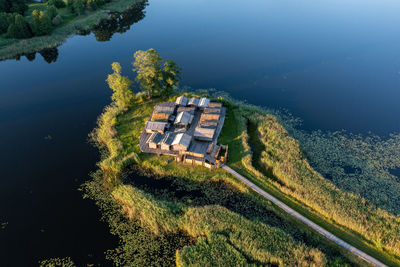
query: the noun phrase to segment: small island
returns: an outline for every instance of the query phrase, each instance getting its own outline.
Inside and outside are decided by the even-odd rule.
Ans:
[[[341,245],[333,242],[332,234],[390,266],[398,264],[400,222],[396,217],[377,209],[359,196],[342,191],[313,169],[305,157],[297,140],[290,136],[278,114],[232,99],[228,95],[204,90],[177,90],[181,70],[173,60],[163,60],[154,49],[136,52],[132,63],[137,87],[132,90],[133,81],[122,75],[121,65],[116,62],[112,64],[113,73],[108,76],[107,81],[113,92],[111,104],[105,108],[91,137],[102,153],[98,171],[92,174],[93,179],[83,185],[85,196],[96,201],[113,234],[119,237],[120,243],[118,247],[107,252],[107,257],[117,265],[130,266],[170,265],[185,266],[226,266],[249,265],[294,266],[330,266],[365,265],[364,261]],[[296,213],[300,213],[309,224],[311,220],[330,232],[330,240],[314,231],[317,227],[311,228],[291,216]],[[201,153],[196,154],[197,144],[201,144]],[[379,221],[389,221],[388,226],[382,226]],[[374,245],[373,240],[378,240],[381,246]],[[265,196],[275,200],[273,205]],[[287,207],[281,208],[283,202]]]
[[[189,99],[183,95],[177,98],[175,102],[170,101],[161,103],[156,105],[140,136],[140,148],[142,152],[158,154],[170,155],[175,157],[177,162],[182,162],[187,164],[204,166],[210,169],[219,168],[221,163],[226,162],[228,154],[228,146],[216,144],[224,123],[226,110],[221,103],[211,102],[207,97],[199,98],[194,97]]]

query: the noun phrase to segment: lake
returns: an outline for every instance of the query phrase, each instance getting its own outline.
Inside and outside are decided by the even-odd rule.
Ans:
[[[214,88],[228,92],[235,98],[254,104],[277,109],[283,108],[303,120],[303,129],[334,131],[344,129],[350,132],[363,134],[370,131],[383,137],[400,129],[400,66],[399,1],[345,0],[310,1],[264,0],[237,1],[183,0],[150,0],[147,6],[136,7],[126,14],[122,21],[117,20],[105,23],[89,34],[71,37],[59,47],[22,57],[18,60],[0,61],[0,158],[2,173],[0,181],[0,223],[8,223],[0,233],[0,266],[26,266],[35,264],[39,259],[70,256],[78,265],[90,263],[107,265],[102,252],[115,246],[118,240],[109,234],[107,225],[99,221],[100,215],[94,203],[82,199],[82,193],[76,190],[95,168],[100,154],[87,142],[88,136],[104,106],[110,102],[111,91],[105,83],[106,75],[111,72],[110,64],[116,60],[122,64],[124,74],[133,78],[132,68],[133,54],[136,50],[154,48],[166,59],[174,59],[183,69],[183,85],[199,88]]]

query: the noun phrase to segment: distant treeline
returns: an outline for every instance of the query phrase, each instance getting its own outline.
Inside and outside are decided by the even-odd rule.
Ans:
[[[62,0],[48,0],[45,4],[45,10],[39,10],[35,9],[29,14],[25,14],[29,8],[25,0],[12,1],[8,0],[0,0],[0,35],[6,38],[12,38],[19,39],[30,38],[34,36],[41,36],[49,34],[53,29],[56,26],[62,23],[63,19],[59,13],[59,9],[67,7],[69,12],[79,16],[87,11],[95,10],[106,3],[110,2],[110,0],[68,0],[65,2]]]

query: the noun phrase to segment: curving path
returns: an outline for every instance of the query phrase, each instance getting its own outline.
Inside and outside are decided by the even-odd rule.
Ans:
[[[366,261],[376,266],[387,266],[374,258],[365,253],[342,240],[323,228],[308,219],[285,204],[273,196],[266,192],[232,169],[224,164],[223,168],[230,173],[247,185],[253,190],[265,198],[269,200],[294,217],[301,221],[321,234],[330,240],[341,246],[345,248],[354,254],[360,257]]]

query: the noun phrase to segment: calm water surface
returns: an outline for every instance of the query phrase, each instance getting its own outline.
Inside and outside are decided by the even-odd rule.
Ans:
[[[104,250],[115,247],[117,241],[108,232],[108,227],[99,221],[99,214],[94,204],[81,198],[81,193],[76,190],[94,169],[99,153],[87,143],[87,135],[95,125],[96,118],[109,101],[110,92],[104,81],[113,61],[121,62],[125,74],[132,76],[131,68],[132,55],[136,50],[154,48],[165,58],[175,60],[184,70],[182,84],[197,88],[215,88],[226,91],[236,98],[267,107],[284,108],[303,119],[305,129],[339,130],[344,129],[357,133],[371,132],[381,135],[399,131],[400,127],[400,33],[399,1],[339,0],[320,1],[254,0],[245,1],[177,0],[150,0],[144,18],[139,14],[126,25],[134,24],[123,34],[115,33],[109,41],[97,42],[110,38],[105,32],[70,38],[60,48],[42,53],[46,60],[39,54],[34,57],[0,62],[0,159],[2,172],[0,182],[0,222],[9,222],[4,230],[0,230],[0,266],[29,266],[44,258],[69,256],[80,265],[87,263],[108,264],[102,260]]]

